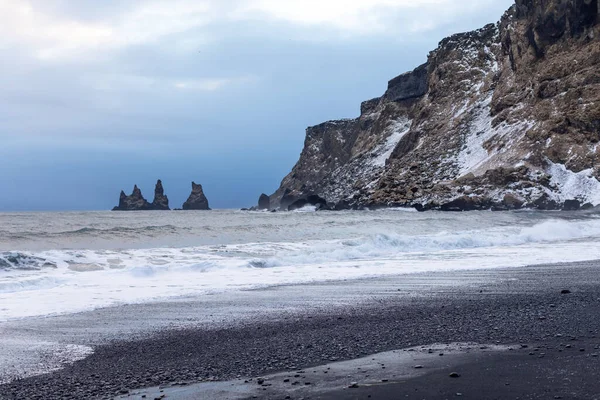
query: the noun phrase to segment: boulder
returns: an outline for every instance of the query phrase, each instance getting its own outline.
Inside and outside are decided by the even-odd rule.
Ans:
[[[258,209],[261,210],[268,210],[271,208],[270,205],[270,200],[269,196],[263,193],[263,194],[260,195],[258,202]]]
[[[522,208],[524,203],[521,199],[512,194],[508,193],[504,196],[502,203],[508,210],[517,210]]]
[[[163,186],[161,180],[158,180],[155,187],[155,194],[154,199],[152,203],[152,208],[155,210],[170,210],[168,197],[164,193]]]
[[[581,205],[580,201],[574,199],[572,200],[566,200],[563,205],[562,210],[565,211],[577,211],[581,209]]]
[[[581,206],[581,210],[590,210],[594,209],[594,205],[590,203],[586,203]]]
[[[120,194],[119,205],[113,208],[113,211],[135,211],[152,210],[153,207],[143,196],[140,189],[135,184],[133,191],[131,195],[127,196],[123,190]]]
[[[559,210],[560,208],[559,204],[554,200],[550,199],[550,197],[546,194],[543,195],[533,202],[533,206],[538,209],[540,210],[547,211]]]
[[[183,210],[210,210],[208,200],[205,195],[203,191],[202,185],[192,182],[192,191],[186,202],[183,205]]]
[[[466,196],[462,196],[449,202],[441,205],[440,209],[443,211],[466,211],[483,210],[490,209],[492,205],[489,199],[473,196],[474,197]]]

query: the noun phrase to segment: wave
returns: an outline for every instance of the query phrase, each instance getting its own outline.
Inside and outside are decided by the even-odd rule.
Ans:
[[[0,280],[0,293],[10,293],[46,289],[51,289],[60,286],[68,280],[59,278],[42,276],[40,277],[36,277],[17,280]]]
[[[600,220],[571,222],[562,220],[551,220],[529,227],[519,228],[515,227],[483,231],[470,231],[454,233],[444,231],[434,235],[420,235],[413,236],[394,233],[372,235],[365,237],[340,241],[320,242],[310,245],[298,246],[295,251],[283,251],[271,257],[252,259],[246,266],[254,268],[265,268],[292,265],[319,264],[330,262],[339,262],[383,258],[392,258],[401,254],[416,253],[434,253],[443,251],[477,249],[489,247],[517,246],[535,243],[548,243],[578,240],[600,236]]]
[[[0,255],[0,270],[20,270],[25,271],[40,270],[44,268],[55,268],[57,267],[56,263],[41,257],[34,256],[30,254],[15,252],[2,252]]]
[[[442,231],[432,234],[411,234],[414,230],[413,221],[400,220],[393,230],[353,238],[317,240],[312,235],[301,241],[262,242],[213,245],[177,248],[162,247],[122,250],[53,250],[34,252],[0,252],[0,320],[56,313],[80,311],[115,304],[143,302],[179,296],[194,296],[228,290],[236,290],[267,286],[380,276],[429,271],[504,267],[596,259],[600,253],[600,219],[570,220],[558,219],[527,226],[508,223],[485,229]],[[348,232],[347,226],[342,226],[339,231]]]
[[[78,237],[90,237],[121,235],[125,234],[132,236],[152,236],[157,233],[172,234],[190,232],[192,229],[188,227],[180,227],[172,225],[148,225],[150,226],[132,227],[117,226],[105,229],[99,228],[87,227],[71,230],[56,232],[47,232],[45,231],[32,233],[30,232],[16,232],[4,235],[3,236],[9,239],[47,238]],[[209,226],[202,229],[211,230]]]
[[[162,225],[160,226],[155,225],[134,227],[127,227],[119,226],[106,229],[86,227],[75,230],[65,231],[49,234],[53,236],[66,236],[95,235],[106,235],[123,233],[132,234],[145,234],[157,232],[174,233],[181,230],[187,231],[191,228],[182,228],[172,225]],[[39,234],[42,235],[49,235],[47,234]]]
[[[179,271],[206,272],[221,268],[240,267],[259,269],[300,265],[358,261],[363,260],[392,259],[413,253],[425,255],[448,251],[527,245],[533,243],[547,243],[579,240],[591,237],[600,237],[600,220],[550,220],[529,227],[505,226],[491,229],[456,232],[442,232],[426,235],[411,235],[395,232],[374,234],[353,239],[292,242],[272,242],[177,248],[158,248],[127,250],[61,250],[38,252],[10,252],[0,253],[0,270],[15,270],[28,271],[57,269],[79,274],[107,271],[125,270],[133,276],[140,277],[150,276],[160,273]]]

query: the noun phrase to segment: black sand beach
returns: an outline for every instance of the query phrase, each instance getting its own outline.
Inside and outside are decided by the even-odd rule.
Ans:
[[[1,399],[132,398],[203,398],[380,399],[412,398],[425,399],[467,398],[472,399],[589,399],[600,398],[600,261],[565,265],[546,265],[512,269],[421,274],[366,280],[283,287],[150,304],[109,308],[81,314],[0,323],[2,338],[46,338],[60,342],[92,345],[96,350],[91,356],[50,374],[22,379],[0,386]],[[391,351],[411,356],[401,360],[389,355],[379,368],[365,366],[371,373],[355,366],[330,364]],[[228,381],[228,389],[215,392],[214,381]],[[339,370],[332,379],[324,371]],[[444,346],[451,343],[468,343],[449,348]],[[495,351],[493,345],[506,345]],[[455,371],[460,377],[449,377]]]

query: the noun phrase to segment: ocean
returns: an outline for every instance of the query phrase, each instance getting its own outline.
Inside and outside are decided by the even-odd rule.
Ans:
[[[444,270],[484,269],[600,259],[600,215],[593,212],[519,212],[419,213],[404,209],[369,211],[321,212],[306,209],[296,212],[277,213],[218,210],[203,212],[90,212],[0,213],[0,321],[83,311],[113,305],[150,302],[186,296],[202,296],[225,291],[238,291],[267,286],[397,275]]]

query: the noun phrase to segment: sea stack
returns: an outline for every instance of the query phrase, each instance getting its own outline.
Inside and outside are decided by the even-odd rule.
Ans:
[[[269,196],[263,193],[259,198],[258,205],[258,209],[261,210],[269,210],[270,208],[270,200]]]
[[[183,210],[210,210],[208,200],[205,195],[203,191],[202,185],[192,182],[192,191],[186,202],[183,205]]]
[[[135,184],[132,194],[128,196],[122,190],[120,194],[119,205],[113,208],[113,211],[132,211],[151,210],[152,206],[143,196],[140,189]]]
[[[158,180],[155,187],[155,194],[154,199],[152,203],[152,208],[155,210],[170,210],[169,206],[169,202],[168,198],[164,193],[163,185],[161,180]]]

